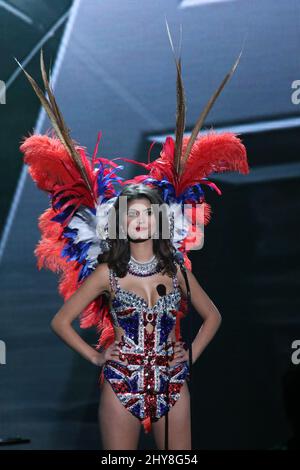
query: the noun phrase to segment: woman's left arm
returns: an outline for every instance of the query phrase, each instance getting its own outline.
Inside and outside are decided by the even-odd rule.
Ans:
[[[190,270],[186,268],[186,271],[190,289],[191,299],[191,303],[203,320],[203,322],[195,338],[192,343],[192,363],[194,364],[203,351],[213,338],[220,326],[222,319],[221,315],[218,309],[200,285],[194,274]],[[178,269],[178,276],[179,284],[186,297],[187,295],[187,291],[184,277],[179,267]]]

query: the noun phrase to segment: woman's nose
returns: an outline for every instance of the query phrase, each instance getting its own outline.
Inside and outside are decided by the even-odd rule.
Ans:
[[[146,224],[146,217],[142,215],[140,217],[139,215],[138,221],[138,225],[145,226]]]

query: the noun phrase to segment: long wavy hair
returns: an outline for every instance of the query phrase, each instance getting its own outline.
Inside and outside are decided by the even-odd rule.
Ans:
[[[151,188],[142,183],[130,184],[125,186],[120,193],[114,205],[115,209],[114,219],[116,226],[116,237],[109,239],[110,249],[97,257],[98,264],[106,262],[110,268],[113,269],[118,277],[124,277],[128,269],[128,263],[130,259],[130,244],[129,240],[123,239],[118,237],[119,231],[119,206],[120,196],[127,196],[127,202],[138,199],[147,198],[151,204],[157,204],[160,209],[164,202],[161,196],[159,189]],[[153,242],[153,251],[158,260],[158,267],[163,273],[167,273],[171,277],[176,274],[177,269],[174,260],[175,249],[172,244],[170,238],[162,238],[162,227],[167,227],[170,233],[169,223],[166,211],[159,210],[157,215],[155,211],[154,212],[156,219],[156,225],[158,238],[152,238]]]

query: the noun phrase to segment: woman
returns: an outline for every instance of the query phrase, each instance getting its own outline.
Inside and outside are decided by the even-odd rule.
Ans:
[[[150,422],[157,447],[164,450],[164,432],[165,416],[169,409],[169,449],[191,450],[189,389],[186,380],[189,375],[188,354],[182,341],[176,341],[175,332],[178,311],[182,300],[187,294],[183,275],[173,259],[173,249],[169,239],[162,237],[163,213],[156,216],[153,205],[164,203],[157,191],[142,184],[126,186],[120,194],[127,199],[127,211],[121,218],[120,233],[128,237],[111,239],[111,249],[101,256],[101,261],[94,271],[73,295],[65,303],[56,314],[51,323],[53,330],[71,347],[92,363],[103,368],[104,380],[102,384],[99,411],[99,421],[104,449],[137,449],[141,423]],[[97,352],[78,335],[71,325],[74,320],[91,301],[105,292],[109,293],[115,329],[115,340],[105,351]],[[192,303],[204,322],[192,344],[192,364],[198,359],[204,349],[213,338],[221,323],[221,316],[217,308],[204,291],[191,271],[187,270]],[[119,197],[115,205],[117,222],[119,209]],[[145,378],[152,374],[152,381]],[[119,233],[118,222],[115,233]]]
[[[100,137],[100,132],[92,158],[71,137],[49,84],[41,50],[41,70],[47,98],[34,80],[20,65],[47,113],[59,138],[36,135],[25,137],[20,147],[32,178],[40,188],[48,193],[51,199],[51,206],[41,216],[39,222],[42,237],[35,251],[39,268],[43,266],[60,273],[59,290],[66,301],[51,322],[52,328],[67,344],[96,366],[102,367],[101,377],[102,383],[99,416],[103,444],[106,449],[137,449],[141,421],[147,431],[153,426],[154,437],[159,449],[163,449],[165,422],[171,425],[167,436],[170,449],[191,449],[190,418],[190,399],[186,380],[189,375],[189,364],[195,363],[220,326],[221,318],[219,311],[204,291],[187,265],[191,266],[187,254],[190,248],[189,230],[181,229],[169,241],[163,234],[161,224],[161,212],[157,218],[152,205],[166,203],[174,207],[173,218],[181,218],[181,205],[191,205],[191,224],[199,203],[204,210],[201,224],[206,225],[210,219],[210,205],[205,202],[203,187],[208,186],[221,195],[220,189],[207,178],[211,172],[238,171],[245,174],[249,172],[246,150],[240,138],[232,132],[212,133],[197,137],[210,109],[236,68],[241,54],[200,115],[190,136],[185,136],[185,100],[180,61],[175,57],[177,73],[177,104],[175,140],[168,135],[157,160],[145,163],[119,157],[112,160],[96,156]],[[204,321],[192,344],[188,361],[187,352],[181,339],[178,321],[189,294],[193,305]],[[117,231],[117,238],[106,237],[106,214],[111,202],[119,212],[120,195],[127,197],[127,209],[121,220],[125,237]],[[113,161],[118,159],[135,163],[145,168],[147,174],[138,176],[133,180],[139,185],[132,185],[132,180],[126,180],[120,194],[113,186],[125,179],[117,176],[120,167]],[[89,346],[71,326],[76,317],[80,317],[80,326],[84,328],[95,326],[101,333],[98,345],[102,350]],[[186,278],[173,260],[175,248],[185,257]],[[111,299],[109,309],[101,300],[107,296]]]

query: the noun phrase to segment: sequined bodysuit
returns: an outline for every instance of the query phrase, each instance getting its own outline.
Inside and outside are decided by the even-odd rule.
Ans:
[[[180,390],[185,381],[189,376],[189,362],[185,361],[169,366],[169,362],[174,358],[175,339],[168,337],[173,329],[181,300],[181,293],[178,284],[177,275],[173,276],[173,290],[159,298],[153,307],[149,307],[145,299],[132,292],[120,287],[116,274],[110,268],[109,273],[111,290],[114,294],[110,310],[114,326],[121,327],[124,333],[120,342],[120,361],[110,359],[105,362],[102,372],[123,405],[128,410],[142,422],[146,434],[151,428],[151,424],[167,413],[180,397]],[[153,327],[151,332],[146,328],[150,323]]]

